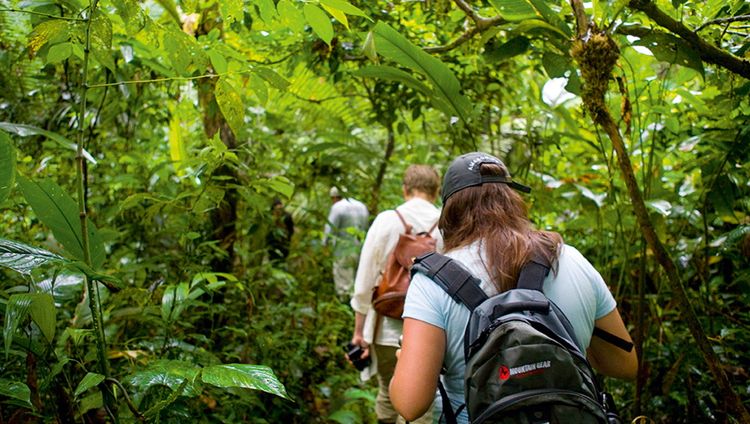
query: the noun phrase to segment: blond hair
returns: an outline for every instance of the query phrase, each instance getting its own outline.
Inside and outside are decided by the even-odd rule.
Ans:
[[[405,171],[403,179],[403,185],[407,193],[413,193],[415,190],[421,192],[433,198],[437,197],[438,192],[440,185],[440,178],[436,170],[432,167],[428,165],[423,165],[410,165]]]

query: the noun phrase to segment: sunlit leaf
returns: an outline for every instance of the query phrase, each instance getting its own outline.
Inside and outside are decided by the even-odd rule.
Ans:
[[[170,17],[174,20],[177,25],[181,25],[181,22],[178,10],[177,11],[177,6],[174,0],[156,0],[156,2],[162,6],[168,13]]]
[[[8,198],[15,181],[15,174],[16,164],[15,149],[12,144],[9,136],[4,131],[0,131],[0,205]]]
[[[420,49],[388,25],[378,21],[373,30],[376,36],[376,50],[382,55],[427,77],[434,88],[434,92],[436,97],[450,107],[450,111],[444,111],[450,115],[457,116],[464,122],[468,124],[471,107],[471,103],[461,92],[460,83],[453,73],[443,62]]]
[[[90,30],[91,52],[95,59],[101,64],[106,67],[111,71],[115,72],[115,65],[111,51],[113,32],[112,23],[106,14],[97,11],[92,18]]]
[[[185,304],[188,299],[189,291],[189,287],[187,283],[183,282],[176,285],[170,285],[165,288],[162,298],[161,312],[162,318],[165,322],[171,322],[177,319],[186,305]]]
[[[33,294],[29,293],[11,295],[7,301],[5,308],[3,335],[6,359],[10,349],[14,334],[23,321],[28,317],[29,311],[34,300]]]
[[[8,122],[0,122],[0,129],[1,129],[18,136],[25,137],[35,135],[42,135],[73,151],[77,151],[77,144],[65,137],[51,131],[48,131],[34,126],[22,124],[16,124]],[[92,164],[97,164],[97,161],[84,148],[83,153],[84,157]]]
[[[296,33],[304,32],[305,20],[302,10],[301,12],[290,0],[280,0],[277,4],[277,10],[281,19],[282,23]]]
[[[260,14],[262,20],[267,24],[272,24],[277,15],[276,7],[273,0],[255,0],[255,3],[258,7]]]
[[[51,229],[56,238],[68,252],[85,263],[84,248],[81,229],[81,222],[77,203],[54,182],[49,180],[45,180],[40,182],[19,176],[18,183],[25,198],[41,221]],[[103,243],[93,223],[89,219],[88,224],[88,235],[91,261],[93,268],[100,268],[105,259]]]
[[[33,321],[35,322],[42,332],[47,341],[51,343],[54,337],[57,323],[56,318],[56,310],[54,300],[52,295],[48,293],[33,293],[34,298],[30,310],[30,314]]]
[[[306,3],[303,9],[304,15],[308,23],[312,28],[316,35],[322,39],[329,46],[334,34],[333,27],[327,14],[320,8],[310,3]]]
[[[224,21],[228,23],[231,23],[242,20],[244,16],[243,5],[243,0],[223,0],[218,2],[221,15]]]
[[[8,267],[22,274],[30,274],[32,270],[40,266],[50,263],[67,262],[65,258],[45,250],[29,246],[22,243],[0,238],[0,266]]]
[[[344,13],[349,15],[358,16],[364,17],[372,21],[366,13],[360,9],[354,6],[349,2],[345,0],[320,0],[320,3],[325,6],[339,10]]]
[[[269,367],[260,365],[238,364],[224,364],[211,366],[204,368],[201,374],[202,381],[208,384],[223,388],[238,387],[264,391],[287,399],[289,398],[283,385],[278,379]]]
[[[212,66],[214,70],[217,74],[224,74],[228,71],[228,66],[226,58],[220,53],[214,49],[212,49],[207,52]]]
[[[192,384],[200,371],[199,367],[192,363],[184,361],[166,360],[159,360],[149,364],[146,369],[137,372],[125,378],[123,381],[127,384],[131,385],[139,391],[144,392],[150,387],[157,385],[166,386],[173,390],[177,390],[185,381],[192,383],[185,389],[185,395],[190,396],[196,396],[200,391]]]
[[[571,37],[573,33],[569,25],[566,24],[561,18],[559,12],[556,12],[551,9],[548,4],[548,0],[527,0],[545,21],[551,24],[568,37]]]
[[[281,194],[287,198],[289,198],[292,196],[294,189],[294,184],[285,177],[279,176],[268,180],[268,184],[270,188],[280,194]]]
[[[30,388],[23,382],[0,378],[0,397],[5,397],[19,401],[23,405],[29,408],[33,407],[30,401]]]
[[[362,49],[363,54],[372,62],[378,63],[378,58],[375,44],[375,40],[373,32],[369,31],[366,36]]]
[[[248,82],[249,86],[253,92],[258,98],[259,102],[263,105],[267,104],[269,94],[268,93],[268,88],[263,78],[262,78],[256,74],[250,74],[248,77]]]
[[[233,85],[224,78],[220,78],[215,87],[214,95],[221,111],[229,126],[237,137],[239,137],[244,126],[244,106],[241,97]]]
[[[28,48],[30,56],[34,56],[38,51],[42,47],[49,42],[52,43],[67,41],[69,37],[69,21],[49,19],[42,22],[34,28],[28,38]]]
[[[74,392],[74,396],[77,397],[89,389],[96,386],[104,380],[106,376],[96,373],[88,372],[84,377],[78,385]]]
[[[348,30],[349,28],[348,20],[345,13],[344,13],[338,9],[329,6],[323,3],[320,4],[326,12],[327,12],[339,22],[344,25]]]
[[[593,201],[598,208],[601,208],[604,204],[605,200],[607,196],[607,193],[596,194],[588,188],[582,185],[576,185],[576,187],[580,192],[583,196]]]

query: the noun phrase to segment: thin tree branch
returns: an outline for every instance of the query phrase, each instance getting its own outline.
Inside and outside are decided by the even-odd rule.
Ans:
[[[701,38],[694,32],[680,22],[675,20],[657,7],[652,0],[630,0],[628,6],[632,9],[640,11],[644,13],[651,19],[659,25],[667,29],[687,42],[693,49],[697,51],[703,61],[717,65],[737,74],[745,78],[750,79],[750,61],[744,60],[729,53],[710,44]]]
[[[85,22],[86,19],[77,18],[54,15],[45,13],[28,10],[16,9],[11,8],[9,9],[0,9],[0,12],[5,12],[22,13],[39,16],[42,16],[53,19],[69,21]]]
[[[474,26],[470,28],[453,41],[445,45],[424,48],[425,51],[431,53],[440,53],[452,50],[470,40],[474,35],[484,32],[490,28],[508,23],[503,17],[498,15],[490,18],[480,16],[465,0],[454,0],[457,6],[474,22]]]
[[[707,27],[711,25],[717,25],[741,21],[750,21],[750,15],[738,15],[730,17],[723,18],[719,18],[705,22],[694,30],[696,33]]]

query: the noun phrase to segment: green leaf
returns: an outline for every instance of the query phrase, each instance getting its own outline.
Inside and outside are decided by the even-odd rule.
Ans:
[[[702,61],[699,54],[686,42],[679,38],[665,33],[652,32],[632,44],[646,47],[653,53],[654,57],[658,60],[683,66],[693,69],[699,72],[702,77],[705,77],[705,72]]]
[[[281,176],[278,176],[268,180],[268,186],[273,190],[289,199],[292,195],[294,190],[294,184],[285,177]]]
[[[54,337],[57,323],[56,318],[56,310],[54,300],[52,295],[48,293],[33,293],[34,299],[30,311],[31,318],[39,327],[47,341],[51,343]]]
[[[349,29],[349,25],[347,16],[341,11],[321,3],[322,8],[327,12],[339,22],[344,25],[347,30]]]
[[[303,9],[304,15],[308,23],[316,34],[327,44],[328,44],[329,46],[334,34],[333,27],[327,14],[317,6],[307,3]]]
[[[91,52],[95,59],[102,65],[114,72],[116,67],[113,59],[111,50],[113,33],[112,24],[108,16],[98,11],[94,15],[91,21],[91,27],[90,31],[91,37]]]
[[[220,78],[216,84],[214,94],[218,105],[225,119],[236,136],[239,137],[244,126],[244,106],[241,98],[236,89],[224,78]]]
[[[302,33],[304,30],[305,21],[303,13],[289,0],[280,0],[277,4],[277,10],[283,24],[296,33]]]
[[[0,238],[0,266],[4,266],[23,274],[29,275],[33,269],[49,263],[68,262],[65,258],[45,250],[33,247],[17,242]]]
[[[283,385],[278,379],[269,367],[260,365],[238,364],[224,364],[211,366],[204,368],[201,374],[202,381],[208,384],[223,388],[238,387],[264,391],[287,399],[289,398]]]
[[[264,105],[267,103],[269,94],[268,93],[268,88],[263,78],[254,73],[249,75],[248,82],[249,87],[258,98],[260,104]]]
[[[210,59],[212,67],[217,74],[225,74],[228,69],[227,61],[225,57],[217,51],[212,49],[207,52]]]
[[[276,72],[269,68],[263,67],[254,67],[254,72],[259,76],[265,80],[272,86],[280,90],[286,90],[290,86],[290,82]]]
[[[530,48],[530,40],[522,35],[511,39],[496,48],[489,50],[486,47],[484,55],[487,62],[491,64],[505,61],[511,58],[525,53]]]
[[[97,373],[88,372],[81,381],[75,390],[74,395],[76,398],[89,389],[101,383],[105,378],[105,376]]]
[[[417,72],[427,77],[434,89],[435,96],[440,104],[448,105],[449,109],[443,111],[449,115],[457,116],[468,126],[471,104],[467,98],[461,94],[460,84],[455,76],[444,63],[415,46],[390,26],[382,22],[378,22],[372,30],[376,36],[376,49],[381,55]]]
[[[395,81],[399,82],[416,90],[427,96],[433,95],[433,90],[429,87],[406,72],[394,67],[383,65],[374,65],[361,68],[352,72],[352,75],[364,77],[377,78]]]
[[[162,298],[161,314],[162,318],[165,322],[172,322],[176,320],[187,305],[186,305],[189,295],[189,287],[187,283],[183,282],[176,285],[170,285],[165,288]]]
[[[177,11],[177,6],[174,0],[156,0],[156,2],[162,6],[168,13],[169,15],[175,22],[179,26],[181,26],[181,21],[178,10]]]
[[[50,47],[47,53],[46,62],[48,64],[52,64],[61,62],[67,59],[72,55],[73,51],[72,44],[68,42],[64,42],[62,43],[56,44]]]
[[[25,198],[41,221],[51,229],[56,238],[71,255],[80,260],[85,261],[78,205],[60,186],[49,180],[38,182],[19,176],[18,183]],[[105,259],[103,243],[93,223],[89,219],[88,224],[88,235],[90,250],[91,263],[94,268],[100,268]]]
[[[42,135],[53,141],[57,142],[64,147],[77,152],[77,144],[65,137],[56,133],[39,128],[34,126],[22,124],[16,124],[8,122],[0,122],[0,129],[1,129],[21,137],[25,137],[35,135]],[[84,157],[91,163],[95,165],[98,163],[84,148],[83,153]]]
[[[489,0],[492,5],[505,20],[512,21],[520,21],[528,19],[533,19],[539,17],[534,8],[525,0]]]
[[[30,390],[27,385],[23,382],[5,379],[0,379],[0,397],[7,397],[21,402],[25,406],[32,409],[32,405],[30,401]]]
[[[364,17],[371,21],[373,20],[364,12],[360,9],[354,6],[346,0],[320,0],[321,4],[330,8],[336,9],[346,14],[355,16],[359,16]]]
[[[542,64],[546,72],[550,78],[556,78],[565,76],[566,72],[572,69],[572,63],[569,57],[549,52],[545,52],[542,59]]]
[[[168,387],[173,390],[176,390],[186,381],[193,383],[201,369],[194,364],[186,361],[166,360],[159,360],[149,364],[145,370],[139,371],[125,378],[124,382],[131,385],[136,388],[138,392],[144,392],[150,387],[157,385],[162,385]],[[191,396],[197,395],[201,392],[191,384],[186,391],[186,395]]]
[[[256,0],[255,3],[257,6],[260,13],[261,18],[266,24],[271,25],[275,19],[277,15],[276,7],[273,0]]]
[[[69,37],[70,26],[68,21],[51,19],[42,22],[33,29],[28,38],[28,45],[29,55],[33,57],[45,44],[67,41]]]
[[[218,2],[221,15],[224,21],[231,24],[231,23],[239,21],[241,22],[244,19],[243,2],[242,0],[222,0]]]
[[[364,41],[362,49],[363,54],[371,61],[375,63],[379,63],[375,44],[375,40],[373,32],[369,31]]]
[[[0,205],[8,198],[15,181],[15,175],[16,163],[15,150],[7,133],[0,131]]]
[[[573,35],[572,29],[560,18],[560,14],[552,10],[548,5],[546,0],[527,0],[536,11],[541,15],[544,20],[555,27],[569,38]]]
[[[27,317],[34,299],[33,293],[24,293],[22,294],[14,294],[9,297],[5,309],[3,335],[6,359],[12,343],[13,337],[19,326]]]

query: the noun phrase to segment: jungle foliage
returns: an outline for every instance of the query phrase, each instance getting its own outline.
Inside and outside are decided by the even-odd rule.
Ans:
[[[585,254],[608,281],[636,341],[642,364],[637,382],[606,381],[627,421],[668,423],[749,422],[750,270],[750,6],[745,0],[571,0],[400,1],[306,0],[0,0],[0,314],[3,362],[0,366],[0,423],[39,422],[373,422],[374,385],[360,382],[354,369],[344,361],[342,347],[351,337],[353,313],[333,292],[329,252],[320,243],[332,184],[366,203],[373,214],[399,203],[401,171],[411,163],[432,163],[441,171],[455,154],[481,148],[504,158],[515,177],[533,187],[530,212],[537,227],[555,230]],[[265,236],[275,228],[270,205],[280,198],[297,225],[288,259],[269,262]]]

